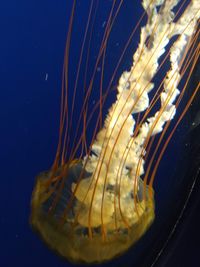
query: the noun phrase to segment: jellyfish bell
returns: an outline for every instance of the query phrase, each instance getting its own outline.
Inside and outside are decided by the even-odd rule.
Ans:
[[[132,196],[128,196],[121,201],[121,212],[116,202],[116,208],[114,208],[114,198],[118,198],[111,188],[100,192],[100,188],[96,188],[96,196],[93,201],[93,205],[89,208],[94,190],[94,185],[89,189],[89,184],[88,180],[91,174],[85,171],[81,161],[70,165],[65,177],[62,173],[62,178],[65,179],[61,192],[58,193],[59,188],[53,188],[53,193],[47,191],[46,181],[52,177],[50,173],[43,173],[38,177],[32,199],[32,209],[31,222],[33,226],[40,234],[49,247],[57,252],[62,256],[73,262],[81,262],[90,263],[106,261],[120,254],[131,246],[134,242],[138,240],[148,227],[152,221],[154,216],[153,199],[147,191],[146,196],[146,203],[143,197],[143,181],[139,181],[137,201]],[[74,193],[76,198],[67,210],[67,206],[70,200],[71,195],[68,191],[72,187],[72,192],[76,190],[76,194]],[[78,181],[84,169],[84,172],[81,182],[81,186],[75,189],[74,181]],[[59,197],[54,208],[53,207],[56,196],[57,193]],[[102,203],[102,192],[104,192],[104,199]],[[103,208],[102,214],[99,208]],[[60,169],[56,175],[59,175]]]
[[[142,4],[147,16],[146,25],[141,28],[140,42],[134,54],[131,69],[123,72],[118,83],[115,101],[109,109],[106,119],[102,123],[103,109],[109,96],[111,84],[103,91],[102,82],[104,75],[104,64],[109,36],[123,1],[113,1],[107,21],[99,52],[88,85],[83,78],[83,92],[78,92],[79,78],[83,65],[85,71],[83,77],[88,77],[89,48],[84,65],[83,59],[86,46],[89,47],[92,39],[94,20],[97,9],[95,2],[91,1],[84,35],[80,51],[80,56],[73,91],[69,88],[69,62],[71,39],[76,8],[76,1],[73,2],[67,38],[63,74],[59,138],[57,151],[53,165],[50,171],[42,173],[37,177],[32,199],[31,225],[38,232],[49,247],[65,258],[73,262],[98,263],[109,260],[121,254],[130,248],[147,230],[154,221],[155,211],[153,181],[160,162],[168,144],[174,132],[191,104],[199,89],[199,82],[188,98],[187,102],[171,132],[167,133],[170,123],[176,116],[176,112],[186,91],[188,82],[199,56],[198,35],[199,37],[198,24],[200,6],[199,1],[194,0],[185,6],[180,5],[178,11],[173,11],[179,0],[162,1],[144,0]],[[99,63],[101,63],[99,92],[98,96],[99,100],[91,107],[91,96],[93,92],[95,75],[99,70]],[[76,129],[72,132],[76,100],[83,95],[82,106],[75,125]],[[95,113],[98,113],[89,146],[87,136],[90,123]],[[165,73],[159,84],[155,84],[153,80],[161,71]],[[184,76],[185,82],[181,89],[177,87]],[[164,64],[168,65],[168,69],[161,69]],[[135,28],[128,43],[135,33]]]

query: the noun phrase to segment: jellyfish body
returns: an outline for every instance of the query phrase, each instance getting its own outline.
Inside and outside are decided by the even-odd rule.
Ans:
[[[88,216],[89,209],[87,205],[81,204],[82,199],[78,200],[74,204],[70,206],[70,211],[65,216],[66,210],[66,204],[70,199],[70,193],[66,190],[72,186],[75,180],[77,181],[83,169],[83,163],[79,162],[70,166],[65,177],[65,183],[59,196],[59,199],[53,212],[49,211],[57,191],[54,187],[53,195],[46,191],[46,184],[51,175],[48,171],[38,176],[36,185],[32,200],[32,216],[31,221],[33,226],[40,234],[43,240],[47,243],[50,248],[54,250],[62,256],[73,262],[79,262],[96,263],[109,260],[116,256],[121,254],[125,251],[141,237],[148,228],[154,218],[154,205],[152,196],[153,191],[149,197],[149,191],[146,187],[146,197],[145,202],[143,196],[143,184],[142,180],[139,181],[138,190],[138,195],[136,200],[131,197],[127,197],[127,202],[122,204],[121,211],[117,207],[115,213],[111,209],[114,203],[111,199],[114,194],[113,189],[106,190],[105,193],[110,195],[109,199],[105,198],[103,216],[102,218],[98,208],[93,207],[91,210],[91,222],[88,221]],[[102,221],[103,219],[106,230],[106,237],[102,239]],[[91,174],[84,172],[82,181],[87,182],[87,177]],[[88,225],[89,223],[93,235],[90,237],[88,231]],[[85,192],[79,192],[80,198],[85,196]],[[91,202],[89,192],[87,201]],[[102,204],[102,200],[99,200],[99,208]],[[119,214],[123,212],[123,217]],[[98,195],[101,199],[102,194]],[[126,214],[124,211],[126,207]],[[84,189],[88,187],[87,185]]]
[[[199,48],[193,45],[198,38],[197,26],[200,6],[199,1],[193,0],[176,21],[173,9],[177,4],[177,0],[163,1],[146,1],[142,4],[148,16],[147,24],[141,30],[140,42],[138,48],[134,54],[132,67],[121,75],[117,89],[116,101],[109,110],[103,126],[93,136],[91,143],[84,156],[76,157],[74,151],[66,161],[67,130],[71,127],[70,120],[66,119],[68,115],[66,111],[67,96],[63,97],[61,104],[60,137],[55,161],[51,170],[40,175],[37,179],[32,198],[32,206],[31,223],[48,245],[62,256],[72,261],[92,263],[105,261],[123,253],[143,235],[154,220],[154,199],[153,182],[157,168],[168,143],[178,124],[177,123],[159,153],[155,166],[152,163],[171,121],[175,116],[179,104],[186,90],[185,85],[181,91],[177,88],[188,67],[192,70],[199,56]],[[152,81],[157,74],[165,59],[160,64],[159,59],[164,55],[169,58],[170,65],[159,87],[157,89]],[[178,121],[181,120],[199,89],[199,83],[192,93]],[[91,88],[89,84],[89,90],[85,95],[82,120],[86,119],[84,115],[88,108],[87,104]],[[151,153],[153,137],[162,132],[160,139]],[[104,97],[102,93],[98,104],[101,110],[103,105]],[[145,172],[145,163],[150,153],[151,155],[148,166]],[[85,134],[83,134],[80,142],[85,148]],[[107,40],[105,36],[101,49],[105,47]],[[166,48],[170,42],[170,49],[166,52]],[[148,96],[154,91],[153,98]],[[75,107],[72,100],[72,112]],[[190,52],[191,58],[185,57]],[[159,100],[159,107],[154,106]],[[150,169],[153,166],[153,170],[150,176]],[[112,25],[112,21],[108,21],[108,25]],[[67,40],[67,56],[69,47]],[[187,72],[189,78],[192,72]],[[66,94],[63,89],[62,97]],[[67,129],[63,132],[65,124]],[[111,31],[108,26],[107,32]],[[66,71],[66,64],[63,69]],[[75,3],[72,10],[74,11]]]

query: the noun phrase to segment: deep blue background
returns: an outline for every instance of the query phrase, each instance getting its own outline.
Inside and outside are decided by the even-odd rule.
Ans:
[[[59,90],[64,47],[66,11],[65,1],[5,1],[1,6],[0,16],[1,32],[0,52],[1,50],[0,65],[1,87],[0,91],[1,121],[0,157],[1,165],[1,185],[0,189],[1,201],[0,207],[1,211],[0,220],[1,237],[0,266],[4,267],[19,266],[46,266],[47,262],[55,266],[64,266],[42,244],[31,230],[29,225],[30,199],[36,174],[45,168],[49,168],[52,161],[56,141],[58,122]],[[48,80],[44,81],[46,73],[48,73]]]
[[[40,172],[49,168],[53,160],[56,147],[59,122],[59,113],[61,78],[62,67],[69,12],[69,6],[66,1],[43,0],[27,1],[23,0],[19,1],[10,0],[2,3],[0,11],[0,77],[1,81],[0,90],[0,161],[1,175],[0,198],[0,266],[4,267],[19,266],[24,267],[28,266],[49,267],[69,266],[71,265],[61,260],[50,251],[32,231],[29,225],[30,201],[36,175]],[[128,25],[138,19],[141,8],[135,6],[132,11],[132,1],[127,0],[126,12],[120,15],[121,27],[113,34],[114,42],[119,41],[119,46],[124,45],[123,36],[130,33]],[[167,201],[168,190],[164,189],[167,183],[163,175],[160,185],[163,203]],[[118,261],[120,265],[128,266],[130,254],[116,261],[113,265]],[[125,57],[125,65],[129,66],[132,54],[130,50]],[[174,156],[170,151],[161,167],[167,166],[169,158]],[[107,61],[117,60],[115,54],[111,54]],[[175,170],[165,169],[167,178]],[[87,4],[84,8],[82,0],[81,11],[86,14]],[[137,14],[131,23],[133,11]],[[100,17],[101,24],[105,20]],[[173,181],[169,182],[168,189]],[[181,266],[186,266],[182,261]],[[101,0],[106,4],[107,0]],[[107,11],[101,10],[102,14]]]

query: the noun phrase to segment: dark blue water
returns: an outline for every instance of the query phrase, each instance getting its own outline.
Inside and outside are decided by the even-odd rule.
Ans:
[[[20,1],[11,0],[1,4],[0,15],[1,34],[0,45],[0,77],[1,81],[0,98],[0,161],[1,175],[0,198],[0,266],[5,267],[19,266],[24,267],[28,266],[51,267],[71,266],[70,264],[62,260],[51,252],[32,231],[29,224],[30,208],[30,201],[36,175],[40,172],[50,168],[54,158],[57,144],[59,121],[61,78],[65,44],[70,11],[72,1],[54,1],[50,0]],[[179,161],[190,166],[187,150],[183,159],[180,155],[183,143],[176,141],[184,140],[184,136],[189,127],[182,124],[171,143],[158,171],[158,175],[155,185],[157,189],[157,214],[158,220],[144,239],[125,255],[114,261],[107,266],[133,266],[150,266],[174,224],[177,215],[190,187],[187,182],[182,182],[183,176],[178,165]],[[127,0],[123,7],[116,22],[116,27],[111,36],[111,40],[108,45],[107,70],[113,70],[132,28],[140,16],[142,11],[141,7],[130,0]],[[189,266],[185,262],[195,262],[195,258],[200,251],[195,244],[199,231],[197,224],[198,218],[194,215],[187,224],[185,232],[177,240],[174,250],[179,262],[174,263],[174,255],[166,256],[169,261],[164,265],[157,266]],[[80,46],[80,41],[83,36],[90,0],[78,0],[78,12],[76,16],[75,33],[73,37],[73,46],[71,50],[72,76],[77,66],[72,64],[78,57],[77,51]],[[112,2],[108,0],[102,0],[97,16],[97,31],[93,40],[93,49],[90,54],[95,57],[96,53],[95,49],[99,44],[104,28],[104,22]],[[133,48],[137,46],[139,39],[138,33],[136,33],[137,38],[132,40],[131,47],[125,55],[123,61],[113,82],[113,86],[115,86],[120,73],[130,66]],[[190,208],[195,215],[199,202],[194,195],[195,205]],[[109,82],[109,71],[105,76],[105,84]],[[198,133],[194,134],[193,138],[197,140]],[[190,239],[189,231],[194,240]],[[181,204],[176,207],[176,201]],[[174,161],[174,165],[169,165]]]

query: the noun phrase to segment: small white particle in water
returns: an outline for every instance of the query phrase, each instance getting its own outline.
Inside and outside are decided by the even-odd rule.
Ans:
[[[106,21],[104,21],[102,25],[102,27],[103,29],[106,23]]]
[[[48,79],[48,73],[46,73],[45,77],[45,81],[49,80]]]

